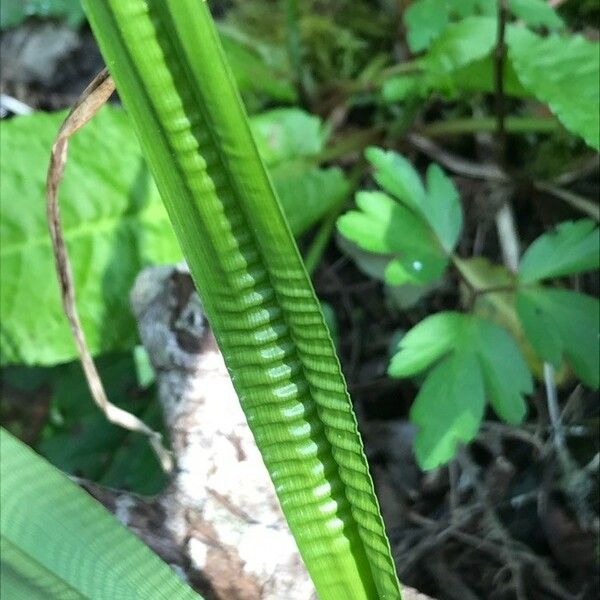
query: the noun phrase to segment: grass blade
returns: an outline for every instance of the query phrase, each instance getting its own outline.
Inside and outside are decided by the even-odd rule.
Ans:
[[[179,577],[134,535],[123,526],[103,507],[60,472],[5,430],[0,428],[0,505],[0,528],[2,552],[1,565],[1,597],[6,598],[61,600],[92,598],[96,600],[109,600],[130,598],[188,600],[200,598]]]

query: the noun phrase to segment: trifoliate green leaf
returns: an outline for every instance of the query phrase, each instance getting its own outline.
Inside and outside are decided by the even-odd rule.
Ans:
[[[510,8],[514,15],[531,27],[544,27],[550,30],[557,30],[563,28],[564,24],[561,18],[546,0],[510,0]]]
[[[456,453],[459,444],[470,442],[476,435],[480,426],[485,406],[484,385],[477,359],[471,352],[454,354],[443,360],[428,376],[420,390],[410,411],[410,419],[419,428],[414,445],[415,455],[420,466],[426,470],[433,469],[449,461]]]
[[[517,311],[527,338],[538,354],[546,361],[558,368],[561,364],[563,355],[568,359],[574,370],[584,383],[594,388],[598,388],[599,382],[600,358],[599,354],[600,340],[600,304],[597,299],[574,291],[539,287],[521,289],[517,295],[516,304]]]
[[[524,283],[530,283],[552,277],[556,277],[596,269],[600,263],[600,232],[593,221],[588,219],[584,219],[577,221],[569,221],[559,224],[555,229],[544,234],[535,240],[524,254],[519,269],[519,280]]]
[[[514,308],[514,304],[511,292],[516,285],[516,276],[503,265],[495,263],[484,257],[477,256],[466,259],[454,258],[454,263],[460,272],[467,285],[461,286],[462,297],[464,302],[468,303],[472,301],[473,290],[498,290],[477,294],[473,307],[474,312],[480,316],[495,322],[508,330],[518,340],[520,336],[520,326]]]
[[[395,286],[410,284],[418,285],[433,282],[441,277],[447,265],[448,261],[445,256],[437,254],[424,252],[417,257],[413,253],[414,258],[410,257],[409,253],[405,253],[402,258],[395,258],[390,261],[385,269],[385,281],[389,284]]]
[[[431,234],[419,216],[383,192],[373,191],[361,191],[356,194],[356,205],[362,211],[350,211],[338,219],[338,227],[341,233],[358,244],[363,248],[372,252],[393,254],[401,251],[405,247],[412,247],[421,243],[427,247],[432,244]],[[423,236],[431,238],[423,243]],[[400,229],[396,236],[396,228]]]
[[[430,165],[427,172],[427,190],[423,185],[418,173],[404,157],[392,151],[386,151],[372,147],[366,150],[366,157],[376,168],[374,176],[376,181],[386,190],[407,206],[429,224],[442,247],[448,252],[452,251],[458,239],[462,226],[462,211],[458,192],[452,181],[438,165]]]
[[[447,266],[448,258],[457,242],[462,226],[462,212],[458,193],[453,183],[437,165],[431,165],[427,172],[427,190],[423,184],[418,173],[410,163],[397,153],[370,147],[366,152],[367,159],[376,167],[374,176],[377,182],[400,202],[382,192],[359,192],[356,199],[359,211],[352,211],[339,218],[338,227],[340,233],[364,250],[384,255],[388,258],[384,273],[386,282],[392,285],[429,283],[439,278]]]
[[[447,264],[447,258],[435,239],[434,235],[420,216],[382,192],[359,192],[356,197],[356,203],[360,211],[350,211],[338,219],[338,229],[345,237],[359,245],[362,249],[381,254],[389,255],[392,260],[386,269],[386,281],[393,284],[399,284],[408,282],[421,283],[431,281],[439,277]]]
[[[600,74],[600,51],[598,42],[588,40],[578,35],[565,36],[553,35],[543,38],[521,27],[511,27],[507,37],[510,57],[521,83],[537,98],[548,105],[567,129],[580,136],[592,147],[600,149],[600,88],[598,81]]]
[[[387,283],[385,273],[390,261],[390,255],[374,253],[364,250],[344,236],[340,235],[336,238],[337,246],[353,260],[360,271],[377,280]],[[436,281],[426,285],[410,283],[396,285],[388,283],[384,288],[384,294],[392,311],[407,310],[415,306],[422,298],[436,289]]]
[[[459,442],[468,442],[476,435],[484,406],[484,396],[488,397],[496,413],[504,420],[511,423],[520,423],[527,412],[523,395],[532,392],[532,378],[517,344],[505,330],[492,322],[473,315],[445,311],[429,317],[410,330],[400,341],[398,353],[392,358],[388,371],[391,376],[398,377],[412,376],[442,360],[428,375],[415,401],[410,417],[419,427],[415,448],[419,463],[425,468],[431,468],[451,459]]]
[[[363,249],[359,245],[343,235],[339,234],[336,238],[337,244],[341,251],[352,259],[361,272],[371,277],[380,281],[385,281],[385,269],[391,259],[391,255],[374,253]]]

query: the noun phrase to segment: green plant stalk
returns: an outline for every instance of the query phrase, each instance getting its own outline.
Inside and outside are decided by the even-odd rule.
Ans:
[[[235,387],[301,553],[322,600],[400,598],[398,582],[349,396],[318,302],[256,146],[206,3],[196,0],[84,0],[84,6],[102,52],[131,118],[183,249]]]
[[[285,6],[286,28],[286,42],[288,57],[293,70],[297,89],[301,91],[304,77],[303,76],[302,51],[301,39],[299,25],[299,9],[297,0],[284,0]]]
[[[305,255],[304,262],[307,273],[312,276],[320,262],[324,252],[334,231],[337,220],[349,197],[354,194],[359,184],[365,166],[362,162],[355,166],[349,177],[349,188],[340,198],[336,204],[324,217]]]
[[[481,117],[479,118],[472,118],[454,119],[431,123],[419,128],[419,132],[431,137],[449,135],[459,135],[483,132],[494,132],[497,128],[497,117]],[[504,119],[503,125],[506,132],[511,134],[530,133],[551,133],[560,130],[561,126],[558,120],[552,117],[529,117],[509,116]]]

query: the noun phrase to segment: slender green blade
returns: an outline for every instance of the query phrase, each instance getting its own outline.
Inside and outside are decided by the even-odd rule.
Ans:
[[[128,110],[185,254],[241,402],[301,552],[322,600],[400,598],[398,583],[353,412],[335,352],[317,300],[255,144],[229,68],[224,57],[206,2],[195,0],[85,0],[85,8],[105,58]]]
[[[112,600],[119,598],[152,600],[166,599],[181,600],[199,598],[175,573],[96,501],[79,488],[64,475],[7,432],[0,428],[0,485],[1,583],[1,597],[9,599],[27,599],[64,600],[89,598]]]

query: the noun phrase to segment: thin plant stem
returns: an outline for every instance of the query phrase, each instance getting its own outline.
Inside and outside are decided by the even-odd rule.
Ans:
[[[335,143],[314,157],[316,163],[329,162],[355,152],[361,152],[368,146],[376,142],[379,137],[386,129],[386,124],[376,125],[370,128],[361,130],[351,133],[339,138]]]
[[[504,68],[506,52],[505,35],[508,12],[507,0],[497,0],[498,21],[496,46],[494,56],[495,60],[494,65],[495,89],[496,97],[496,117],[497,121],[496,126],[498,163],[503,165],[506,157],[505,105],[504,84]]]
[[[453,119],[430,123],[420,128],[418,132],[431,137],[470,134],[484,132],[493,132],[498,130],[498,116],[493,117],[476,117]],[[503,117],[503,129],[505,133],[550,133],[559,130],[562,125],[553,117],[517,116]]]
[[[557,387],[556,389],[554,368],[550,363],[544,362],[543,370],[548,412],[552,429],[552,433],[555,447],[559,458],[565,470],[568,470],[572,463],[567,451],[558,402]]]
[[[105,67],[90,83],[75,103],[62,125],[53,144],[47,176],[46,191],[47,218],[63,306],[79,354],[82,367],[93,400],[111,423],[132,431],[146,435],[159,460],[164,472],[170,472],[174,466],[170,452],[163,446],[161,434],[151,429],[135,415],[126,411],[110,402],[88,345],[77,307],[75,287],[69,254],[63,232],[59,206],[59,189],[66,165],[70,138],[90,121],[115,90],[115,84]]]
[[[577,210],[584,213],[592,218],[597,222],[600,222],[600,207],[591,200],[573,192],[545,182],[538,181],[534,183],[535,188],[552,195],[562,200]]]
[[[349,177],[350,183],[348,190],[340,199],[324,218],[306,254],[304,261],[306,269],[309,275],[312,275],[319,264],[326,248],[333,233],[337,219],[344,207],[347,200],[356,190],[360,181],[364,165],[359,163],[354,168]]]
[[[299,12],[297,0],[284,0],[285,4],[286,32],[286,43],[288,56],[294,75],[296,85],[298,92],[302,95],[304,79],[302,57],[302,45],[299,24]]]
[[[520,247],[516,225],[511,203],[507,201],[497,213],[495,219],[501,250],[503,261],[507,268],[514,273],[518,272],[520,253]]]

